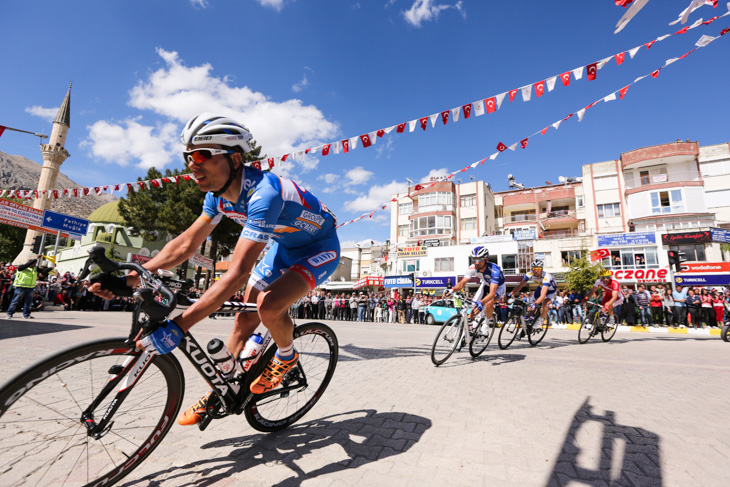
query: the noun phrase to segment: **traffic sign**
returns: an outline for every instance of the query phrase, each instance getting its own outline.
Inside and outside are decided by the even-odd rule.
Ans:
[[[45,210],[43,218],[43,225],[44,227],[78,235],[85,235],[88,228],[89,221],[87,220],[55,212],[49,210]]]

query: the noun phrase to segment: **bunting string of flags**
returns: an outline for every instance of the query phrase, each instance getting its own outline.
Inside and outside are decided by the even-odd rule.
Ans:
[[[654,79],[658,78],[660,71],[670,65],[685,58],[697,50],[706,46],[730,32],[730,28],[724,28],[717,37],[704,35],[695,43],[696,47],[679,57],[667,59],[663,66],[637,78],[632,82],[622,88],[607,95],[582,108],[510,145],[501,142],[497,143],[496,152],[459,170],[450,173],[446,177],[449,181],[456,175],[483,165],[488,160],[494,160],[503,152],[507,150],[515,151],[518,146],[526,149],[530,138],[538,134],[545,135],[551,127],[558,129],[561,124],[576,115],[579,122],[583,120],[586,111],[602,102],[608,102],[617,100],[623,100],[631,86],[647,78]],[[389,205],[381,204],[374,210],[351,220],[340,224],[337,228],[368,218],[372,218],[377,211],[384,211]],[[410,189],[417,191],[432,187],[439,182],[417,184]],[[394,197],[389,202],[396,203],[400,200]],[[410,194],[401,198],[402,199],[409,198]]]
[[[533,90],[537,98],[548,92],[553,91],[559,78],[563,86],[570,86],[571,78],[577,81],[582,79],[585,71],[588,81],[596,80],[598,71],[604,67],[613,59],[619,67],[626,59],[626,52],[632,60],[643,45],[649,50],[655,43],[676,35],[685,34],[688,30],[711,23],[730,14],[730,2],[727,13],[704,21],[700,18],[694,23],[672,34],[666,34],[646,43],[603,59],[521,87],[470,103],[364,134],[296,152],[252,162],[251,165],[262,170],[272,169],[277,162],[285,162],[289,159],[300,160],[307,154],[321,153],[322,157],[331,154],[346,154],[356,149],[359,142],[364,149],[369,147],[386,134],[395,133],[413,132],[418,126],[425,131],[429,124],[434,128],[440,119],[445,126],[450,119],[457,123],[462,115],[464,119],[469,119],[473,113],[476,116],[492,113],[500,109],[506,97],[512,103],[519,93],[524,102],[531,101]],[[31,199],[45,196],[55,199],[63,197],[80,197],[107,194],[125,190],[128,192],[160,187],[164,184],[174,183],[179,185],[179,180],[195,180],[192,175],[185,175],[89,188],[85,187],[50,190],[24,190],[0,189],[0,197]],[[528,144],[526,139],[519,144]]]

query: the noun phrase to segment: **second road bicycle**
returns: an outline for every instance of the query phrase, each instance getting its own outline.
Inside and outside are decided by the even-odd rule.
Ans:
[[[464,304],[464,296],[460,293],[455,293],[453,297],[455,306],[460,311],[450,318],[441,326],[432,346],[431,359],[435,366],[443,364],[455,351],[459,350],[468,344],[470,355],[475,359],[486,350],[494,334],[494,318],[490,323],[484,324],[484,312],[480,313],[473,321],[469,321],[468,317],[472,307]]]

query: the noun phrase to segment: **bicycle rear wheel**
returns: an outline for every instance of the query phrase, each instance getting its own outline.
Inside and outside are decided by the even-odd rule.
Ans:
[[[615,334],[618,328],[619,324],[615,322],[610,324],[607,319],[601,330],[601,335],[603,342],[607,342],[611,340]]]
[[[462,336],[463,318],[458,314],[453,316],[443,324],[438,333],[433,344],[432,349],[431,358],[434,365],[438,366],[442,364],[451,356],[458,346]]]
[[[475,327],[469,346],[470,355],[474,358],[476,358],[484,352],[488,346],[494,334],[494,322],[491,322],[486,328],[486,332],[482,333],[482,326],[485,320],[482,317],[475,325]]]
[[[541,326],[534,326],[535,320],[533,320],[533,324],[529,327],[528,340],[531,346],[535,346],[539,344],[543,339],[548,331],[549,323],[547,317],[542,322]]]
[[[517,336],[520,330],[519,321],[519,317],[511,316],[503,325],[500,330],[498,337],[498,345],[500,349],[507,349],[513,342]]]
[[[334,373],[338,359],[338,340],[332,329],[321,323],[312,322],[295,327],[293,344],[299,355],[298,365],[287,373],[280,386],[266,393],[254,396],[244,409],[246,419],[255,430],[266,432],[277,431],[287,427],[297,421],[313,407],[325,391]],[[274,346],[269,348],[259,361],[253,377],[258,376],[271,359],[278,347]]]
[[[122,339],[106,339],[88,343],[63,351],[34,365],[11,380],[0,391],[0,469],[3,485],[39,485],[60,486],[113,484],[131,472],[155,449],[172,425],[179,411],[184,390],[184,377],[179,362],[171,355],[155,356],[114,415],[108,429],[97,439],[89,436],[82,415],[112,376],[118,375],[126,359],[136,359],[141,352],[128,348]],[[117,390],[113,390],[93,412],[95,421],[100,421],[115,398]]]

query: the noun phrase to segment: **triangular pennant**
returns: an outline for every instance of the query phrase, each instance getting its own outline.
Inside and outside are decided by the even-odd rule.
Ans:
[[[467,104],[467,105],[462,106],[462,108],[464,112],[464,118],[467,119],[470,117],[472,106],[471,104]]]
[[[427,127],[428,123],[428,117],[424,117],[418,120],[421,128],[425,131]]]
[[[497,155],[498,157],[499,152],[495,153],[494,153],[488,157],[490,158],[488,159],[492,160],[496,159]]]
[[[633,48],[628,51],[630,55],[631,59],[633,59],[639,50],[641,46],[640,46]]]
[[[441,112],[441,118],[444,125],[446,125],[449,119],[450,111],[448,110]]]
[[[655,40],[651,41],[649,43],[643,44],[648,48],[646,49],[650,49],[652,45],[656,42],[657,42],[656,38]]]
[[[496,96],[497,106],[498,109],[501,108],[501,105],[507,93],[505,92]]]
[[[485,100],[486,109],[487,113],[493,113],[497,109],[496,105],[496,101],[495,97],[490,98]]]
[[[522,96],[524,102],[527,102],[531,100],[532,85],[528,85],[521,88]]]
[[[346,140],[342,140],[341,142],[343,149],[343,153],[348,153],[349,151],[349,140],[345,139]]]
[[[578,110],[577,115],[580,123],[581,120],[582,121],[584,115],[586,110],[585,108]]]
[[[545,87],[545,82],[544,80],[534,84],[535,92],[535,93],[537,97],[541,97],[543,95]]]
[[[560,120],[556,122],[551,125],[557,130],[562,122],[562,120]]]
[[[528,138],[526,138],[522,140],[521,139],[520,144],[521,148],[526,148],[528,144]]]
[[[355,150],[357,147],[357,145],[359,137],[352,137],[349,139],[350,145],[350,150]]]
[[[413,132],[415,129],[416,125],[418,121],[417,120],[413,120],[408,122],[409,130],[409,132]]]
[[[281,161],[284,162],[285,162],[290,155],[290,154],[286,153],[288,154],[284,154],[281,158]]]
[[[507,147],[512,151],[514,151],[516,148],[518,144],[519,143],[515,143],[509,146]]]
[[[616,100],[616,96],[615,92],[603,98],[603,101],[606,102],[612,101]]]
[[[363,148],[366,148],[371,146],[370,136],[368,134],[364,134],[360,136],[361,143],[362,141]]]
[[[480,100],[474,103],[473,102],[474,112],[476,116],[480,116],[484,114],[485,113],[483,100]]]
[[[623,99],[627,92],[629,88],[628,84],[627,86],[626,86],[620,90],[619,91],[620,95],[620,99]]]
[[[565,86],[569,86],[570,82],[571,71],[561,74],[560,76],[562,83]]]
[[[402,123],[397,125],[397,133],[403,133],[405,129],[406,125],[406,123]]]
[[[507,149],[507,147],[504,143],[500,142],[499,142],[497,146],[497,150],[500,152],[502,152]]]
[[[658,78],[658,77],[660,70],[659,68],[651,73],[651,76],[654,78]]]
[[[326,156],[329,155],[331,146],[331,144],[327,144],[323,146],[322,151],[322,156]]]
[[[396,129],[396,126],[393,126],[386,128],[385,131],[386,134],[390,134],[392,131]]]
[[[460,114],[461,108],[462,107],[451,108],[451,115],[454,122],[458,122]]]
[[[580,67],[572,70],[573,75],[576,80],[580,80],[582,78],[583,74],[584,67]]]
[[[588,80],[592,80],[591,81],[596,79],[597,71],[597,63],[592,63],[587,66],[587,74]]]
[[[376,132],[377,137],[383,137],[386,132],[384,129],[381,129]]]
[[[547,79],[547,84],[548,92],[554,91],[553,90],[554,88],[556,83],[557,77],[558,76],[554,76],[552,77]]]
[[[621,52],[621,53],[615,55],[614,57],[617,65],[621,65],[624,61],[625,57],[625,52]]]
[[[549,128],[550,127],[545,127],[545,128],[541,130],[541,134],[544,135],[545,135],[547,131]]]
[[[433,114],[429,116],[429,118],[431,122],[432,127],[435,127],[436,120],[438,119],[439,115],[440,114]]]
[[[509,93],[510,103],[512,103],[515,97],[519,90],[520,89],[514,89],[507,92]]]

